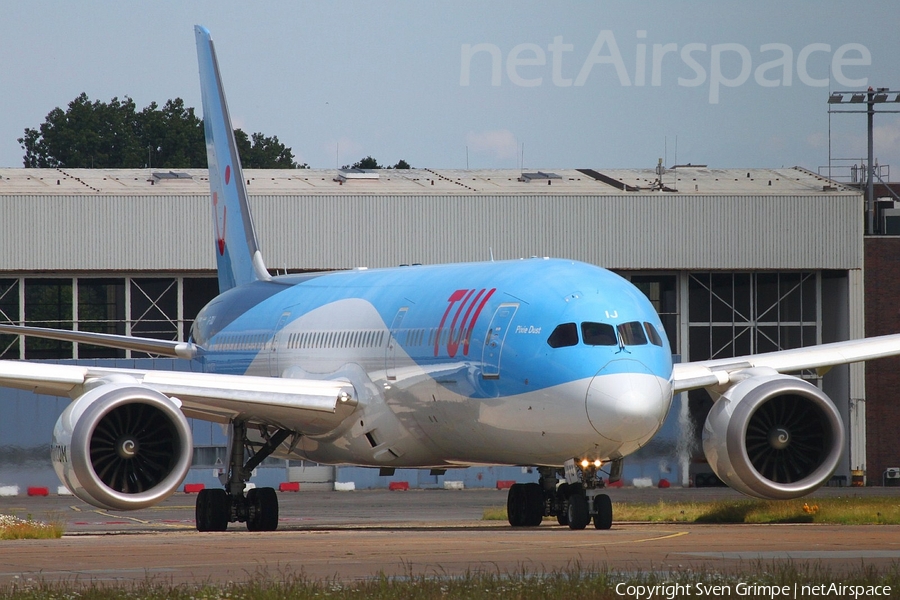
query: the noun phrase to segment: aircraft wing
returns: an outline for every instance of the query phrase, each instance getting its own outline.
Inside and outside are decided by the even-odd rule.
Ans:
[[[832,366],[900,355],[900,334],[883,336],[831,343],[761,354],[722,359],[674,364],[673,376],[673,391],[677,393],[699,388],[728,385],[734,383],[733,374],[743,370],[755,367],[768,367],[780,373],[795,372],[808,369],[815,369],[822,373],[826,372]]]
[[[196,355],[197,349],[195,345],[188,343],[119,335],[36,327],[22,326],[11,324],[0,324],[0,334],[24,335],[43,338],[131,350],[166,356],[190,359]]]
[[[316,433],[333,428],[336,415],[356,406],[356,395],[353,387],[348,381],[278,378],[170,371],[105,368],[16,361],[0,361],[0,386],[17,388],[50,395],[77,397],[95,382],[130,380],[178,400],[186,416],[224,423],[239,416],[253,423],[266,423],[305,433]]]

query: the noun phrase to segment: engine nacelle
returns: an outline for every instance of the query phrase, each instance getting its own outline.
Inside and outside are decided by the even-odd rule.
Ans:
[[[703,432],[703,448],[710,465],[718,477],[731,487],[749,495],[767,499],[792,499],[810,493],[828,481],[838,464],[844,445],[844,427],[839,413],[829,398],[815,386],[799,378],[767,371],[753,370],[748,378],[736,384],[717,400],[708,415]]]
[[[93,505],[109,509],[133,510],[155,505],[173,493],[184,479],[191,465],[193,449],[191,432],[187,421],[176,402],[156,391],[141,385],[133,379],[129,381],[111,379],[86,392],[65,409],[54,427],[52,446],[52,461],[58,477],[78,498]]]

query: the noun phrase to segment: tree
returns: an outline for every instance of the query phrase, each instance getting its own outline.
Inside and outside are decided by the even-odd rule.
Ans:
[[[342,169],[410,169],[412,168],[407,161],[401,159],[393,167],[380,165],[376,159],[369,155],[353,164],[354,165],[344,165]]]
[[[154,101],[137,116],[141,129],[142,146],[149,151],[141,165],[162,168],[206,167],[206,154],[205,139],[202,120],[194,114],[194,108],[185,108],[182,98],[167,101],[164,107],[160,110]]]
[[[207,162],[203,124],[192,108],[185,106],[181,98],[168,100],[161,109],[155,102],[138,112],[132,99],[127,97],[123,100],[114,97],[109,103],[91,100],[83,93],[69,103],[67,110],[54,108],[38,128],[26,128],[23,137],[17,140],[25,151],[23,162],[26,168],[206,168]],[[295,163],[291,149],[280,142],[276,136],[267,137],[260,133],[249,135],[237,129],[235,135],[244,166],[251,168],[309,168]]]
[[[383,167],[378,163],[376,159],[371,156],[368,156],[350,165],[345,165],[341,168],[346,169],[382,169]]]
[[[241,159],[242,166],[249,168],[271,169],[278,168],[308,168],[307,164],[299,165],[294,161],[292,151],[278,140],[277,136],[267,137],[260,133],[255,133],[248,138],[247,134],[238,128],[235,132],[235,137]]]
[[[57,107],[49,113],[39,130],[26,129],[24,137],[17,139],[26,152],[23,160],[26,167],[101,167],[120,168],[130,166],[142,155],[136,130],[135,105],[129,97],[121,101],[114,97],[109,103],[91,102],[83,92],[68,105],[67,112]]]

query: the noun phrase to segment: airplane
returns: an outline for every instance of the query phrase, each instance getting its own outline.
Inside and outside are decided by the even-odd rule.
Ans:
[[[506,498],[510,526],[533,527],[549,516],[572,529],[610,529],[614,515],[603,477],[620,479],[624,457],[644,446],[661,427],[677,393],[705,387],[716,400],[703,429],[703,448],[715,475],[737,490],[759,498],[790,499],[810,493],[829,480],[844,449],[844,428],[836,407],[818,387],[790,373],[900,354],[900,334],[733,358],[674,364],[662,322],[645,295],[628,281],[600,267],[569,260],[544,258],[445,265],[420,265],[273,276],[267,270],[257,238],[212,38],[207,28],[195,26],[220,294],[199,312],[187,342],[2,324],[0,332],[121,348],[196,361],[199,373],[0,361],[0,385],[73,398],[52,430],[51,459],[61,481],[82,501],[111,510],[142,509],[160,502],[177,490],[190,468],[193,449],[188,418],[212,421],[229,427],[228,463],[218,488],[201,490],[196,501],[196,529],[218,532],[239,521],[252,531],[272,531],[278,527],[278,499],[272,487],[244,490],[254,468],[268,456],[390,469],[405,467],[441,469],[480,465],[535,466],[539,481],[512,485]]]

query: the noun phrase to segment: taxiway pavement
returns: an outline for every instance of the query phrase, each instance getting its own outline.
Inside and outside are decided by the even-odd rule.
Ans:
[[[0,513],[64,521],[67,534],[60,540],[0,540],[0,582],[28,579],[98,581],[144,580],[149,577],[175,583],[241,581],[260,570],[276,577],[285,572],[299,572],[316,579],[356,580],[379,575],[455,575],[481,570],[495,573],[542,572],[572,568],[607,568],[620,571],[671,571],[689,568],[734,572],[784,559],[803,564],[816,563],[836,573],[857,570],[863,565],[885,566],[900,563],[900,526],[764,525],[674,525],[616,523],[610,531],[572,531],[547,518],[540,528],[513,529],[503,522],[481,520],[484,508],[505,505],[506,492],[485,490],[447,491],[412,491],[305,492],[279,494],[281,514],[278,532],[251,533],[238,523],[223,533],[197,533],[193,521],[193,495],[177,494],[158,507],[124,514],[98,510],[69,497],[0,498]],[[730,490],[622,490],[612,490],[613,501],[651,501],[662,496],[673,500],[702,499],[734,495]],[[900,500],[900,489],[877,490],[845,488],[819,491],[825,495],[891,494]]]

